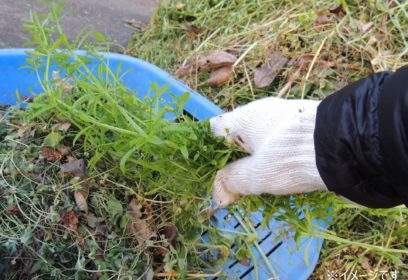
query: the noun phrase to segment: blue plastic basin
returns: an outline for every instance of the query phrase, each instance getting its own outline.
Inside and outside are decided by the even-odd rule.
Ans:
[[[300,247],[297,249],[292,233],[281,234],[288,229],[285,223],[270,219],[270,230],[259,228],[262,217],[262,212],[253,212],[252,217],[252,223],[256,229],[258,236],[258,243],[278,277],[283,280],[303,280],[308,278],[316,265],[322,243],[322,239],[312,238],[303,238],[300,243]],[[158,67],[136,58],[118,54],[109,53],[104,56],[111,69],[115,71],[120,62],[123,71],[129,72],[123,78],[123,82],[128,88],[137,90],[139,94],[146,93],[152,82],[162,85],[167,84],[171,85],[170,92],[180,95],[186,92],[190,92],[190,97],[184,109],[199,120],[212,117],[224,112],[207,99],[194,91]],[[25,60],[28,56],[25,49],[2,49],[0,53],[0,104],[8,104],[12,105],[16,103],[16,92],[27,96],[31,92],[40,93],[41,89],[37,76],[28,69],[20,68],[26,65]],[[223,268],[223,273],[231,279],[256,279],[256,273],[252,261],[248,264],[243,264],[232,259],[231,258]],[[226,210],[218,210],[216,214],[217,220],[213,226],[236,231],[244,231],[234,217]],[[260,256],[259,249],[253,248],[253,254],[257,257],[258,279],[276,279],[265,264],[264,259]],[[315,221],[319,226],[326,227],[322,221]],[[208,238],[203,233],[202,237],[205,242]],[[78,51],[82,54],[86,53]]]

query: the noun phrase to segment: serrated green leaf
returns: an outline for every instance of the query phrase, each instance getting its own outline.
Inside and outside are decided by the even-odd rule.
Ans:
[[[112,215],[114,217],[123,213],[123,208],[121,202],[113,198],[112,198],[107,202],[108,210]]]
[[[51,132],[44,138],[44,142],[43,142],[45,146],[50,146],[48,147],[56,148],[60,143],[63,138],[64,138],[60,133],[56,132]]]
[[[25,245],[26,246],[30,245],[32,241],[33,232],[32,232],[31,228],[27,228],[24,233],[20,238],[21,243]]]

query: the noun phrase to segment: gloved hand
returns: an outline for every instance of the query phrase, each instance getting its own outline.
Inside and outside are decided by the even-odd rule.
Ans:
[[[225,137],[228,142],[237,144],[251,155],[229,164],[217,173],[213,188],[213,197],[218,206],[224,207],[238,199],[242,195],[246,195],[267,193],[277,195],[282,195],[323,190],[327,190],[319,174],[316,166],[313,133],[314,133],[316,112],[319,101],[305,100],[288,100],[272,97],[252,102],[233,111],[213,118],[210,121],[213,134]]]

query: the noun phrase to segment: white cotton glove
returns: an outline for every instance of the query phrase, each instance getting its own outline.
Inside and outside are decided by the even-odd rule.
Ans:
[[[267,193],[277,195],[283,195],[327,189],[319,175],[316,165],[313,135],[315,126],[316,109],[320,101],[304,100],[288,100],[271,97],[252,102],[231,112],[210,119],[212,133],[218,136],[224,136],[228,142],[237,144],[251,155],[231,163],[217,173],[213,188],[213,197],[218,206],[224,207],[236,200],[242,195],[258,194]]]

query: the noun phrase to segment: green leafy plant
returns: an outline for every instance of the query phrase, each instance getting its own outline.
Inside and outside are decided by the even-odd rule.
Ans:
[[[205,57],[214,50],[225,50],[241,59],[234,67],[234,77],[223,86],[215,88],[205,84],[208,73],[198,71],[181,77],[182,81],[209,98],[224,109],[229,110],[253,100],[268,96],[276,96],[282,93],[283,98],[321,99],[350,83],[375,71],[392,70],[407,64],[407,38],[402,31],[407,28],[407,3],[400,1],[343,1],[313,0],[309,1],[279,0],[200,1],[196,0],[185,1],[169,0],[159,5],[153,14],[150,26],[142,32],[135,32],[133,39],[128,46],[127,53],[149,61],[175,75],[187,64]],[[289,208],[290,201],[269,196],[245,198],[242,206],[254,209],[268,205],[280,205],[288,212],[283,219],[300,228],[299,234],[314,235],[325,238],[319,260],[319,265],[310,279],[322,279],[330,272],[348,273],[347,278],[351,271],[374,278],[379,270],[398,270],[398,279],[408,278],[407,260],[408,250],[407,236],[401,233],[407,230],[407,208],[402,206],[390,209],[377,210],[360,207],[329,195],[312,194],[308,195],[296,195],[296,201],[291,202],[299,207],[305,204],[315,208],[315,212],[306,213],[306,219],[299,220],[295,211],[302,208]],[[290,60],[269,86],[257,88],[255,74],[268,60],[271,54],[278,54]],[[332,212],[328,213],[333,219],[328,230],[312,229],[309,222],[312,217],[323,217],[331,206]],[[274,206],[262,212],[267,216],[277,215]],[[179,2],[185,4],[180,7]]]

